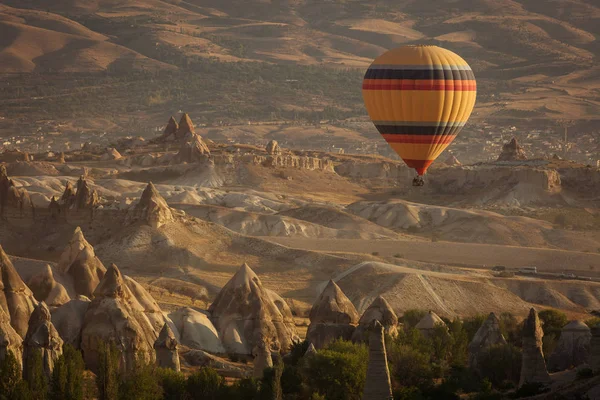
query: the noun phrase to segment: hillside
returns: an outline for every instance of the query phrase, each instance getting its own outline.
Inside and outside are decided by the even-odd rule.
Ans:
[[[50,8],[38,0],[21,1],[7,0],[0,9],[0,73],[40,72],[35,81],[14,82],[10,88],[0,78],[0,85],[6,87],[0,133],[31,128],[12,123],[27,111],[31,119],[58,120],[69,131],[61,119],[76,114],[94,123],[108,119],[123,131],[145,133],[164,122],[164,110],[188,109],[204,123],[276,120],[313,120],[365,116],[359,89],[363,71],[374,57],[395,46],[414,43],[434,43],[459,53],[471,64],[478,79],[478,103],[472,121],[517,121],[553,125],[557,119],[596,120],[599,113],[600,72],[597,61],[600,51],[600,7],[592,1],[568,0],[547,7],[537,0],[467,1],[440,1],[434,6],[411,0],[395,2],[384,0],[366,3],[332,1],[325,3],[313,1],[276,2],[258,1],[164,2],[60,1]],[[80,72],[82,81],[73,87],[64,73]],[[136,111],[141,122],[133,126],[123,110]],[[41,99],[42,109],[30,96]],[[101,70],[109,74],[89,76]],[[372,131],[361,132],[367,140]]]

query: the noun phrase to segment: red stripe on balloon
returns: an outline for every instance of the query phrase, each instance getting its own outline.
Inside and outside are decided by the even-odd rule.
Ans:
[[[476,84],[469,85],[453,84],[420,84],[410,83],[388,84],[378,84],[364,83],[362,87],[363,90],[422,90],[445,91],[476,91]]]
[[[413,168],[415,169],[420,176],[424,175],[429,166],[433,163],[433,160],[419,160],[403,159],[403,160],[407,165],[408,167]]]
[[[383,138],[389,143],[399,143],[422,144],[450,144],[456,137],[456,135],[415,135],[393,134],[382,134]]]

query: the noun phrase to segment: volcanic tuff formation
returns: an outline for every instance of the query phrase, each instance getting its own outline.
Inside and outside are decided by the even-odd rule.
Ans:
[[[502,151],[497,160],[498,161],[513,161],[526,160],[527,158],[526,154],[523,148],[518,144],[517,139],[513,137],[510,142],[504,145]]]
[[[273,367],[273,363],[271,353],[268,344],[262,341],[253,348],[252,355],[254,356],[253,365],[253,377],[257,379],[261,379],[265,368]]]
[[[481,351],[495,345],[506,344],[506,341],[500,330],[500,322],[494,313],[490,313],[488,317],[478,330],[470,343],[468,347],[469,355],[469,366],[476,369],[477,367],[477,359]]]
[[[162,329],[167,320],[163,314],[162,311],[152,296],[136,281],[128,276],[124,276],[124,280],[127,286],[132,293],[134,297],[143,309],[148,320],[153,327],[154,331],[158,334]]]
[[[265,149],[266,153],[270,155],[277,155],[282,153],[282,151],[277,141],[273,140],[270,140]]]
[[[24,348],[23,358],[24,366],[24,376],[27,380],[36,353],[41,352],[44,371],[47,377],[51,376],[56,361],[62,353],[63,341],[51,321],[51,315],[49,310],[44,302],[40,302],[32,313],[28,323],[29,327],[23,344]]]
[[[150,182],[144,190],[140,199],[134,208],[132,214],[134,219],[142,219],[149,225],[154,228],[159,228],[169,222],[173,221],[173,215],[167,203],[159,193],[154,185]]]
[[[20,213],[24,213],[25,211],[32,210],[33,205],[27,191],[23,188],[17,188],[12,180],[8,177],[6,169],[4,165],[0,165],[0,215],[4,215],[6,209],[11,208],[18,210]]]
[[[93,208],[98,204],[99,200],[98,195],[96,191],[91,189],[86,179],[82,175],[77,183],[77,188],[75,196],[74,203],[71,207],[78,210],[85,209]]]
[[[1,306],[0,309],[0,364],[4,359],[10,350],[13,354],[22,366],[23,345],[21,337],[14,329],[11,325],[9,316]]]
[[[165,323],[162,328],[158,337],[154,344],[154,348],[156,353],[156,359],[158,367],[172,369],[176,371],[180,371],[180,362],[178,352],[179,345],[175,336],[167,323]]]
[[[191,119],[187,113],[184,113],[181,118],[178,125],[178,128],[175,134],[176,139],[179,140],[185,138],[188,133],[195,133],[195,131],[193,123]]]
[[[173,116],[171,116],[166,127],[165,128],[162,135],[158,140],[162,140],[175,139],[176,132],[177,132],[179,128],[179,125],[176,121]]]
[[[526,383],[546,383],[550,381],[549,375],[547,371],[542,348],[542,344],[543,332],[539,318],[535,309],[531,308],[528,318],[524,321],[522,344],[522,364],[519,388]]]
[[[392,389],[387,359],[384,335],[384,328],[379,321],[375,320],[370,328],[369,343],[369,357],[366,377],[362,400],[388,400],[392,398]]]
[[[81,347],[81,333],[86,312],[90,304],[90,300],[84,296],[78,296],[78,298],[70,301],[52,311],[52,322],[55,327],[66,344],[71,345],[78,349]]]
[[[211,317],[226,350],[233,353],[246,354],[251,354],[253,348],[264,340],[269,350],[285,352],[289,349],[294,340],[298,339],[293,318],[291,311],[285,302],[273,300],[274,296],[266,289],[262,285],[261,281],[247,264],[243,264],[239,270],[221,290],[209,309]]]
[[[52,268],[47,264],[39,273],[31,277],[27,283],[28,286],[32,291],[36,300],[45,302],[51,308],[57,307],[68,302],[70,298],[64,286],[56,281],[53,275]]]
[[[448,330],[447,326],[441,318],[437,314],[430,310],[419,322],[415,327],[417,329],[426,337],[430,336],[434,331],[438,327],[442,327]]]
[[[368,336],[367,333],[373,326],[373,321],[379,321],[384,328],[386,335],[395,336],[398,334],[398,318],[391,306],[382,296],[378,296],[365,311],[359,320],[359,324],[352,337],[352,341],[366,341]]]
[[[353,304],[346,296],[335,282],[334,283],[331,279],[311,309],[309,317],[310,323],[307,333],[307,339],[318,349],[322,348],[335,339],[340,338],[346,340],[350,340],[359,321],[359,316]]]
[[[105,153],[101,156],[101,160],[105,161],[116,160],[121,159],[122,157],[120,153],[114,148],[108,148]]]
[[[200,135],[190,132],[183,138],[179,152],[176,156],[176,160],[180,163],[192,163],[205,161],[210,154],[210,150],[206,144],[202,139]]]
[[[592,336],[590,346],[590,366],[595,373],[600,371],[600,323],[591,328],[591,332]]]
[[[29,319],[37,303],[31,291],[25,284],[15,269],[12,263],[0,245],[0,269],[1,273],[0,290],[0,305],[10,317],[11,325],[20,336],[24,338],[27,332]]]
[[[559,371],[585,364],[589,362],[590,344],[592,336],[590,328],[583,321],[572,321],[562,329],[559,341],[554,351],[548,359],[548,371]]]
[[[140,357],[146,362],[152,362],[156,359],[153,346],[157,336],[143,309],[125,283],[121,274],[116,265],[112,264],[107,271],[94,293],[94,298],[86,311],[81,336],[81,347],[87,367],[93,371],[97,371],[100,346],[110,343],[115,343],[121,354],[121,363],[125,371],[131,370],[136,364],[136,357]]]
[[[84,237],[80,227],[77,227],[70,241],[61,255],[58,265],[58,269],[72,278],[76,294],[85,296],[91,298],[95,289],[104,275],[106,269],[100,260],[96,256],[93,248]]]
[[[169,318],[173,323],[176,334],[181,344],[191,348],[205,351],[216,354],[225,353],[225,350],[219,338],[219,334],[207,315],[187,307],[183,307],[169,314]]]

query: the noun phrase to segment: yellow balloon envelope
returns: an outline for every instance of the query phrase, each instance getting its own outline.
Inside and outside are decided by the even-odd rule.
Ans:
[[[467,121],[473,109],[476,99],[476,83],[474,75],[466,61],[451,51],[435,46],[410,45],[391,50],[380,56],[371,64],[364,77],[362,92],[366,108],[373,123],[391,147],[404,161],[408,166],[415,169],[419,176],[423,175],[431,164],[455,138]]]

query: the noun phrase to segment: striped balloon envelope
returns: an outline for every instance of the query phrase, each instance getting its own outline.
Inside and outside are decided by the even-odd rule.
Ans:
[[[365,74],[362,91],[366,108],[373,123],[393,150],[399,155],[410,168],[414,168],[419,176],[423,175],[432,163],[454,139],[466,123],[474,107],[476,99],[476,83],[474,75],[466,61],[453,52],[436,46],[410,45],[391,50],[375,59]]]

